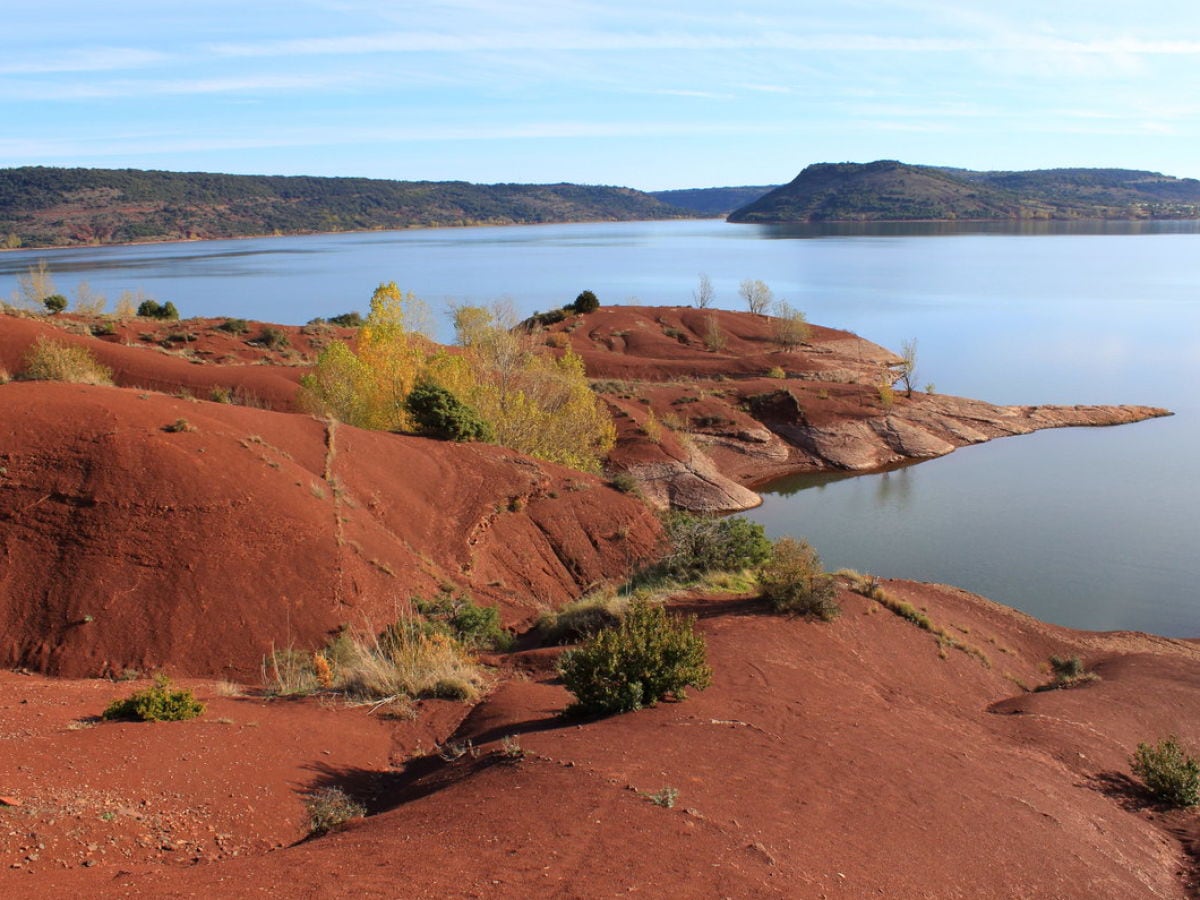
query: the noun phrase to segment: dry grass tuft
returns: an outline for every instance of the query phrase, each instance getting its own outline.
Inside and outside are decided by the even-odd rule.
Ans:
[[[26,355],[22,377],[29,380],[53,381],[97,385],[109,385],[113,384],[111,370],[99,363],[86,348],[67,344],[40,337]]]

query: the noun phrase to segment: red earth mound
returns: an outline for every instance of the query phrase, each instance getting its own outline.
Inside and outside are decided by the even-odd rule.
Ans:
[[[551,650],[515,655],[503,684],[468,716],[448,743],[461,755],[406,757],[417,742],[413,722],[374,722],[365,710],[323,710],[314,702],[265,705],[253,700],[223,701],[216,711],[234,721],[66,730],[71,713],[46,708],[56,695],[26,689],[39,723],[15,743],[15,759],[31,760],[42,742],[77,748],[65,763],[18,776],[39,800],[2,812],[19,839],[6,850],[19,869],[0,869],[0,885],[34,898],[72,890],[94,896],[413,896],[592,896],[630,893],[688,897],[1184,897],[1193,889],[1194,861],[1185,849],[1197,831],[1194,814],[1159,810],[1129,777],[1128,755],[1138,743],[1173,731],[1195,743],[1200,652],[1192,644],[1129,634],[1095,635],[1052,627],[952,588],[896,582],[883,585],[894,598],[911,602],[963,647],[957,649],[866,598],[842,591],[843,616],[829,624],[771,616],[754,600],[691,601],[707,639],[715,683],[683,701],[612,718],[572,720],[559,717],[569,697],[550,675]],[[168,801],[140,775],[124,788],[111,781],[113,769],[85,764],[83,751],[140,729],[148,735],[144,762],[194,743],[197,764],[254,751],[248,719],[275,735],[302,723],[345,730],[345,748],[307,739],[286,750],[262,774],[234,770],[227,800],[180,779],[179,798]],[[280,822],[296,822],[303,786],[341,784],[367,802],[373,815],[338,834],[262,854],[288,831],[258,822],[243,803],[253,784]],[[158,858],[216,859],[220,843],[179,824],[173,850],[140,846],[124,829],[159,842],[162,825],[130,798],[183,810],[173,822],[203,810],[229,847],[245,847],[244,855],[185,867],[149,864]],[[1028,692],[1048,680],[1048,655],[1078,654],[1101,679],[1066,691]],[[64,833],[96,809],[118,812],[101,854]],[[54,793],[52,780],[85,775],[99,801]],[[385,731],[403,751],[380,763]]]
[[[115,388],[14,382],[0,388],[0,664],[76,676],[165,668],[184,674],[250,677],[271,647],[317,647],[341,626],[381,628],[395,619],[413,593],[431,597],[442,584],[463,588],[502,610],[507,624],[527,622],[540,610],[576,596],[590,583],[617,578],[654,549],[658,523],[643,505],[606,487],[594,478],[491,446],[455,444],[331,425],[306,417]]]
[[[979,401],[894,388],[901,357],[847,332],[812,326],[798,345],[781,341],[780,319],[737,312],[674,307],[612,307],[552,324],[546,339],[552,347],[570,347],[581,355],[595,386],[606,398],[618,426],[619,442],[609,460],[610,469],[628,472],[652,504],[723,513],[757,505],[761,499],[749,488],[788,473],[835,470],[868,471],[943,455],[961,446],[1050,427],[1119,424],[1169,414],[1166,410],[1146,407],[997,406]]]

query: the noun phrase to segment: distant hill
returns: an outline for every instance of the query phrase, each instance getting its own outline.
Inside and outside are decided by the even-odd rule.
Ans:
[[[1169,177],[1153,172],[1113,169],[1056,169],[1019,172],[984,172],[913,165],[888,160],[862,164],[846,163],[809,165],[793,181],[730,213],[728,221],[740,223],[782,223],[838,221],[1029,219],[1111,219],[1192,218],[1200,216],[1200,180]]]
[[[767,186],[747,186],[670,190],[649,192],[652,196],[669,205],[686,209],[706,215],[717,216],[725,215],[756,200],[777,187],[775,184]]]
[[[508,184],[480,185],[463,182],[417,182],[354,178],[259,176],[72,168],[29,167],[0,170],[0,247],[47,246],[386,229],[413,227],[647,220],[694,217],[695,211],[671,206],[646,193],[627,188],[560,184],[534,185]]]

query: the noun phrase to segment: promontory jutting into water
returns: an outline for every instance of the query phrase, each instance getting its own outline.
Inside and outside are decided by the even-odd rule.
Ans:
[[[1176,416],[1119,428],[1048,432],[962,449],[948,457],[882,474],[794,477],[771,487],[753,515],[773,533],[805,536],[820,552],[827,567],[954,584],[1054,622],[1087,629],[1137,629],[1175,636],[1200,637],[1198,489],[1190,463],[1200,437],[1195,386],[1200,373],[1200,222],[1005,225],[733,226],[717,220],[434,230],[21,252],[0,255],[0,294],[12,293],[18,275],[43,259],[68,293],[82,280],[111,297],[131,287],[176,304],[184,315],[228,315],[294,324],[364,306],[375,285],[393,279],[437,308],[447,300],[483,303],[509,296],[523,314],[559,306],[587,287],[605,303],[689,304],[700,272],[712,277],[718,307],[739,308],[736,286],[744,278],[762,279],[816,323],[849,330],[892,349],[917,339],[919,387],[1001,403],[1129,403],[1168,407]]]

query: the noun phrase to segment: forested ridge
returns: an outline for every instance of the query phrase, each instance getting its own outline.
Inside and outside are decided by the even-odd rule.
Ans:
[[[731,213],[728,221],[746,223],[992,219],[1114,219],[1193,218],[1200,216],[1200,181],[1138,170],[1070,168],[1027,171],[976,171],[905,164],[885,159],[868,164],[824,163],[807,166],[795,179]]]
[[[686,218],[696,213],[661,202],[648,194],[630,188],[568,184],[473,184],[465,182],[422,182],[356,178],[238,175],[117,169],[26,167],[0,170],[0,243],[11,248],[165,240],[224,238],[261,235],[394,229],[418,227],[609,221]]]

